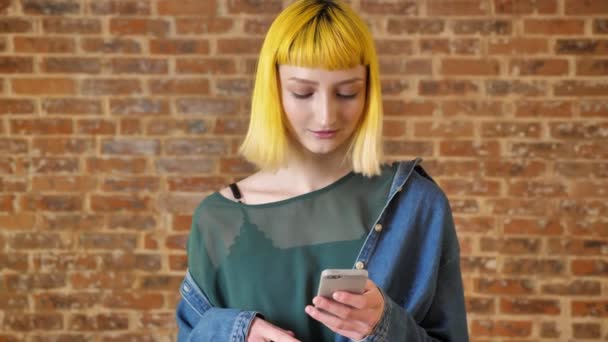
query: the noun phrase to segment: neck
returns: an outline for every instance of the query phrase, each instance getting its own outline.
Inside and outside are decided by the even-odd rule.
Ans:
[[[277,175],[284,179],[286,183],[290,185],[291,190],[298,193],[307,193],[324,187],[334,182],[352,171],[352,164],[344,158],[347,146],[343,146],[330,153],[321,155],[309,153],[293,153],[289,158],[288,167],[277,170]]]

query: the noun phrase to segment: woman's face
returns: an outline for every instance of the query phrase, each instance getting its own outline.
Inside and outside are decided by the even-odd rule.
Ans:
[[[283,109],[287,118],[291,135],[307,150],[314,154],[329,154],[347,142],[356,129],[364,109],[366,97],[366,69],[362,64],[352,69],[331,71],[323,69],[306,68],[288,65],[279,65],[279,74]]]

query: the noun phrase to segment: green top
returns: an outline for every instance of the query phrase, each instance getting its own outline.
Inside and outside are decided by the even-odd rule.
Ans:
[[[352,172],[324,188],[285,200],[265,204],[251,205],[234,202],[215,192],[202,201],[194,214],[192,230],[188,242],[188,267],[195,281],[215,307],[235,308],[260,312],[266,320],[284,329],[293,330],[297,338],[303,341],[334,341],[334,333],[320,323],[309,317],[303,310],[316,294],[321,271],[330,268],[351,268],[370,230],[382,211],[397,165],[390,166],[383,166],[381,175],[368,178]]]

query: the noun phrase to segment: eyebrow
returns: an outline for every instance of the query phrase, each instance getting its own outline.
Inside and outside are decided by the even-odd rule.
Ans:
[[[353,78],[349,79],[348,79],[340,81],[341,82],[335,83],[338,85],[348,83],[352,83],[358,81],[363,81],[363,79],[358,77]],[[291,77],[287,80],[293,80],[304,83],[315,84],[315,85],[319,83],[317,82],[305,79],[303,79],[295,77]]]

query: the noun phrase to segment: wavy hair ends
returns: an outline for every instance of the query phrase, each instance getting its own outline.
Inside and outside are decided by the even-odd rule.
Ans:
[[[285,119],[281,103],[278,73],[278,65],[284,64],[331,70],[349,69],[359,65],[367,66],[367,78],[366,101],[362,118],[351,138],[346,158],[352,162],[353,170],[367,176],[378,175],[383,156],[382,145],[382,104],[378,62],[373,39],[364,21],[347,5],[338,0],[298,0],[283,10],[273,22],[267,33],[259,56],[252,98],[249,128],[239,151],[245,158],[263,170],[275,170],[286,166],[287,155],[290,151]]]

